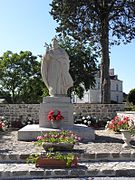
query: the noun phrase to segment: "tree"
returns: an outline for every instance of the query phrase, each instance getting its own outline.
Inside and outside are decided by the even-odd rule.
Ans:
[[[84,45],[86,44],[79,43],[68,37],[64,38],[59,38],[60,46],[66,50],[69,56],[70,62],[70,69],[69,71],[74,82],[74,83],[73,87],[69,89],[68,94],[70,95],[73,90],[76,93],[80,99],[81,97],[82,99],[83,95],[85,89],[87,91],[90,87],[94,87],[95,83],[95,75],[97,72],[97,66],[96,64],[97,60],[97,56],[91,52],[91,50],[90,46]]]
[[[37,57],[32,55],[33,54],[29,51],[24,51],[26,52],[21,51],[20,54],[14,53],[10,52],[12,51],[8,51],[4,53],[2,57],[0,57],[0,65],[1,73],[0,71],[1,79],[1,88],[0,86],[1,91],[1,95],[4,94],[9,96],[10,94],[11,99],[11,103],[35,103],[39,101],[43,93],[43,83],[41,80],[40,68],[40,64],[37,60]]]
[[[131,90],[128,95],[128,101],[134,104],[132,105],[135,105],[135,88]]]
[[[133,38],[135,38],[135,0],[109,0],[111,1],[105,0],[82,0],[84,1],[76,0],[53,0],[51,4],[52,8],[50,13],[53,17],[59,24],[56,30],[61,34],[71,36],[81,42],[87,43],[88,41],[92,43],[95,50],[100,52],[101,56],[101,98],[102,103],[110,103],[110,85],[109,68],[110,64],[109,53],[109,45],[118,45],[122,42],[126,44],[126,43],[130,43]]]

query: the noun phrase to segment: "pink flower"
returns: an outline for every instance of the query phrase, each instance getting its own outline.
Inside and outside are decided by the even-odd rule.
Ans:
[[[37,140],[42,140],[43,138],[43,136],[37,136]]]

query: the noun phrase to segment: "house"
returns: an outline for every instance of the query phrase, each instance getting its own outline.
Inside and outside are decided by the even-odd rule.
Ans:
[[[97,73],[96,78],[95,76],[96,82],[95,86],[94,88],[90,88],[89,90],[84,92],[84,97],[81,99],[78,98],[77,95],[73,95],[72,100],[73,103],[101,103],[101,94],[100,77],[100,73]],[[111,88],[111,99],[112,103],[122,103],[123,101],[123,81],[119,80],[117,75],[114,74],[114,69],[110,69],[109,71],[110,77],[110,81],[111,85],[110,90]]]

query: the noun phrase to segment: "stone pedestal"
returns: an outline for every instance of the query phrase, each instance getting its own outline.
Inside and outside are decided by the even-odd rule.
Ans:
[[[95,134],[93,129],[84,125],[74,125],[73,118],[73,105],[70,101],[70,98],[61,96],[62,97],[44,97],[43,99],[43,103],[40,104],[39,121],[39,125],[28,125],[24,127],[18,131],[18,140],[25,140],[29,141],[36,140],[36,137],[42,134],[43,133],[50,131],[60,131],[61,129],[70,130],[76,133],[85,141],[90,141],[95,139]],[[53,129],[51,124],[47,117],[50,110],[57,110],[61,111],[62,116],[64,116],[64,119],[62,120],[61,121],[60,129]]]
[[[37,136],[38,136],[44,133],[51,131],[58,131],[62,130],[60,129],[47,128],[41,127],[37,124],[33,124],[31,125],[27,125],[19,130],[18,133],[18,140],[29,141],[31,141],[36,140]],[[80,125],[75,124],[75,125],[71,126],[73,127],[69,126],[64,128],[66,130],[70,130],[77,134],[81,137],[82,141],[91,141],[95,140],[95,134],[93,129],[84,125]]]
[[[69,97],[65,97],[61,96],[62,97],[44,97],[43,99],[43,103],[40,104],[39,122],[39,125],[40,127],[51,128],[51,124],[47,117],[49,112],[49,111],[53,110],[57,110],[61,111],[62,116],[64,116],[64,118],[65,119],[61,120],[61,128],[64,127],[62,128],[69,126],[73,126],[73,105],[70,101],[70,98]]]

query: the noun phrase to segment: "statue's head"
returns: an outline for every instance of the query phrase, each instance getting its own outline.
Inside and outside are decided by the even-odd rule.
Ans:
[[[52,39],[52,44],[51,42],[53,49],[54,47],[54,49],[59,47],[58,42],[59,41],[55,38]]]

